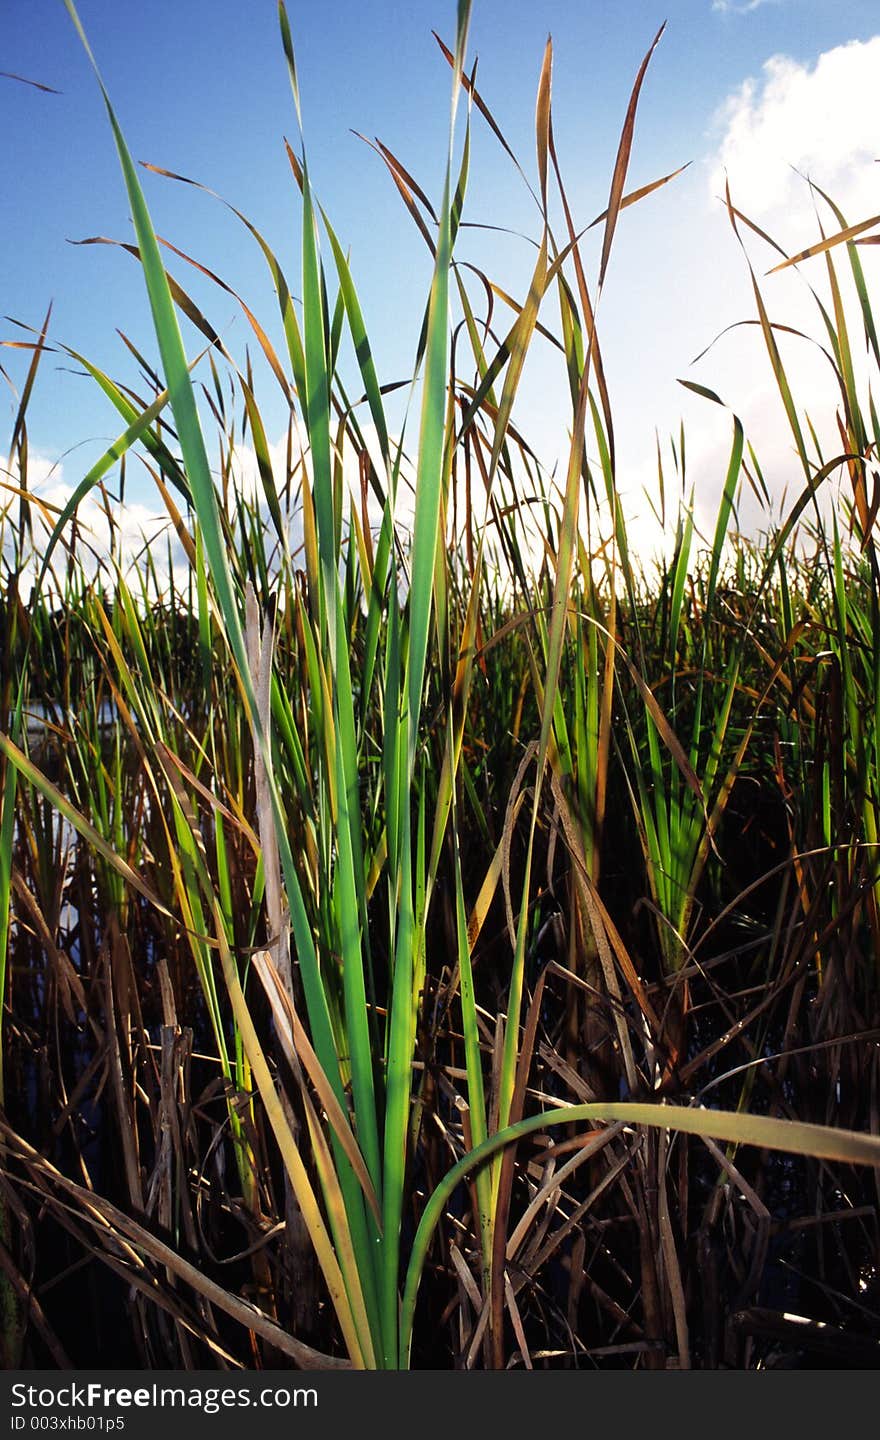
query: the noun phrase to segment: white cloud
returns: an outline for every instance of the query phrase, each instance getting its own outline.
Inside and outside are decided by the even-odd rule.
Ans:
[[[734,204],[793,255],[819,240],[839,227],[832,213],[803,177],[807,175],[833,198],[850,224],[880,213],[876,158],[880,153],[880,115],[874,102],[880,38],[841,45],[820,54],[811,65],[778,54],[765,62],[759,76],[745,80],[714,117],[714,147],[706,162],[711,207],[704,220],[697,220],[704,257],[688,281],[704,298],[702,317],[707,341],[734,320],[756,321],[757,311],[745,264],[738,255],[719,197],[728,178]],[[808,340],[778,332],[777,339],[801,420],[810,414],[827,460],[842,450],[834,417],[841,398],[830,368],[818,346],[829,343],[809,285],[833,314],[824,258],[819,257],[775,276],[765,275],[781,258],[745,227],[741,229],[771,321],[802,331]],[[726,334],[688,376],[716,390],[745,422],[776,506],[785,492],[790,506],[803,484],[802,470],[759,327],[753,323]],[[698,506],[707,521],[717,502],[729,438],[729,417],[710,404],[696,405],[689,396],[685,403],[690,473],[698,477]],[[846,253],[843,249],[832,253],[843,292],[859,388],[865,402],[870,369]],[[860,251],[870,293],[878,294],[880,256],[870,247]],[[746,532],[766,525],[758,505],[747,497],[741,519]]]
[[[240,441],[229,458],[230,480],[230,496],[235,492],[249,502],[263,500],[264,491],[256,453],[252,446]],[[283,486],[287,463],[287,436],[282,436],[276,443],[267,442],[269,460],[276,490],[280,490]],[[294,470],[293,485],[294,495],[298,492],[300,476],[299,469],[303,460],[303,443],[296,428],[293,441],[292,465]]]
[[[809,174],[855,222],[876,212],[878,174],[872,163],[880,154],[880,114],[876,102],[876,79],[880,62],[880,34],[865,42],[853,41],[822,53],[812,67],[780,54],[765,61],[760,79],[748,78],[720,110],[715,120],[722,133],[711,174],[712,195],[723,194],[725,175],[729,176],[735,202],[750,215],[784,214],[793,201],[804,199],[805,185],[795,171]]]
[[[781,0],[713,0],[712,11],[722,14],[747,15],[768,4],[778,4]]]
[[[93,488],[80,502],[55,549],[52,566],[62,584],[67,548],[74,538],[78,561],[89,578],[113,562],[138,592],[137,573],[142,573],[148,549],[160,585],[167,586],[169,578],[169,551],[176,584],[181,584],[190,565],[159,498],[152,504],[129,491],[123,504],[114,498],[112,483],[108,489]],[[22,537],[19,531],[19,500],[16,489],[21,481],[14,461],[0,469],[0,481],[7,481],[5,497],[0,486],[0,549],[7,564],[20,566],[25,583],[35,581],[50,536],[76,488],[67,480],[63,464],[32,450],[28,458],[27,491],[34,497],[30,512],[33,533]],[[287,488],[288,443],[286,433],[267,446],[275,490],[287,507],[288,540],[295,563],[303,545],[302,476],[312,483],[311,456],[302,426],[295,420],[291,457],[291,483]],[[269,513],[254,446],[238,441],[231,455],[225,455],[221,466],[228,473],[227,494],[231,514],[236,495],[258,508],[269,524]],[[411,531],[413,521],[414,473],[408,458],[403,455],[395,516],[402,535]],[[361,516],[360,467],[355,449],[347,437],[343,452],[343,481]],[[377,432],[371,422],[361,424],[361,433],[373,467],[381,477],[384,469]],[[367,508],[368,522],[375,538],[382,523],[382,508],[370,487]],[[221,462],[216,456],[214,473],[219,495]],[[343,515],[343,534],[347,537],[349,520],[347,503]],[[399,437],[390,436],[392,454],[399,443]]]
[[[168,515],[146,505],[126,499],[124,504],[112,501],[105,506],[99,491],[93,490],[81,501],[76,513],[79,552],[87,570],[91,570],[99,558],[103,561],[113,553],[123,573],[138,566],[146,545],[153,546],[157,560],[164,561],[163,551],[167,549],[166,534],[172,529]],[[56,476],[53,483],[38,487],[35,492],[45,502],[60,511],[68,503],[74,492],[72,486]],[[176,556],[180,549],[172,531],[172,553]],[[58,564],[62,562],[63,548],[58,548]],[[160,538],[162,549],[155,545]]]
[[[75,525],[76,552],[84,573],[91,577],[112,557],[123,573],[130,575],[141,567],[145,548],[150,545],[160,583],[168,581],[168,534],[171,538],[171,562],[175,569],[187,563],[166,512],[127,498],[124,504],[94,488],[77,506]],[[28,456],[27,489],[35,499],[30,508],[32,534],[19,533],[19,497],[8,492],[3,499],[0,532],[4,561],[21,565],[24,587],[36,580],[51,534],[76,488],[66,480],[63,464],[33,451]],[[52,566],[63,585],[66,549],[75,535],[70,521],[55,549]],[[20,478],[15,467],[4,469],[9,484],[17,486]],[[46,583],[53,589],[51,576]]]
[[[31,451],[28,455],[27,468],[27,488],[38,491],[51,480],[59,481],[62,471],[61,461],[53,461],[40,453]],[[1,479],[17,486],[20,482],[17,457],[9,457],[3,468]]]

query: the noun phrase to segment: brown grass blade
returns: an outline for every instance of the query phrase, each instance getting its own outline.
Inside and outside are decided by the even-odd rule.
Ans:
[[[524,172],[513,150],[510,146],[487,104],[471,79],[462,73],[461,83],[466,92],[487,123],[505,152],[513,163],[529,192],[540,207],[540,202],[532,186]],[[436,31],[432,31],[434,38],[451,67],[455,69],[455,57],[438,35]]]
[[[588,352],[596,380],[602,406],[612,470],[615,466],[615,440],[613,415],[596,326],[594,308],[590,295],[579,247],[580,236],[576,234],[573,219],[559,165],[551,122],[549,137],[550,153],[563,207],[578,287],[588,345]]]
[[[304,1030],[291,1000],[267,951],[259,951],[254,954],[252,962],[267,995],[281,1040],[289,1060],[301,1063],[313,1085],[330,1124],[342,1146],[381,1231],[382,1219],[380,1206],[361,1151],[353,1134],[348,1118],[339,1102]]]
[[[321,1353],[290,1335],[254,1305],[224,1289],[204,1273],[106,1199],[68,1179],[21,1137],[0,1116],[0,1132],[14,1153],[44,1182],[60,1190],[77,1204],[78,1210],[89,1223],[104,1228],[110,1227],[134,1247],[170,1271],[213,1305],[238,1322],[270,1342],[302,1369],[351,1369],[349,1362]]]
[[[665,20],[657,33],[639,69],[630,99],[626,114],[613,175],[605,225],[598,283],[600,290],[603,284],[611,251],[614,233],[621,205],[632,146],[637,108],[642,86],[649,63],[666,25]]]
[[[41,82],[36,81],[12,72],[0,71],[0,77],[5,78],[27,85],[45,93],[54,94],[62,94],[63,92]]]
[[[379,141],[373,142],[359,132],[354,130],[354,134],[378,154],[385,164],[406,207],[433,256],[436,252],[435,242],[419,209],[413,192],[405,177],[407,173],[391,153]]]
[[[673,171],[646,185],[624,195],[620,202],[619,211],[623,211],[664,186],[682,174],[693,162],[689,161]],[[607,219],[609,212],[606,208],[586,227],[588,230],[594,228]]]
[[[824,253],[841,244],[851,240],[865,231],[880,224],[880,214],[855,225],[850,226],[788,258],[765,273],[771,275],[820,254]],[[880,235],[870,238],[873,243],[880,243]]]
[[[545,49],[539,81],[536,106],[536,144],[542,209],[546,219],[547,213],[547,189],[548,161],[551,127],[552,38],[548,37]]]

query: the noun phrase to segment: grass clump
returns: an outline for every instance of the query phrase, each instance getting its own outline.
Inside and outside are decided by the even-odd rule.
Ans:
[[[48,338],[38,331],[11,446],[15,491],[4,512],[3,799],[0,817],[0,947],[7,1085],[2,1115],[6,1346],[41,1362],[68,1360],[67,1279],[87,1263],[92,1308],[126,1317],[121,1353],[146,1365],[289,1363],[307,1367],[703,1365],[767,1363],[768,1337],[786,1336],[779,1291],[793,1260],[818,1267],[829,1235],[835,1272],[797,1345],[874,1353],[880,1328],[862,1293],[876,1284],[876,1199],[867,1176],[880,1155],[866,1071],[877,1059],[877,572],[869,482],[878,426],[858,401],[833,246],[821,247],[835,304],[822,312],[841,385],[841,456],[812,458],[756,281],[763,338],[803,470],[803,494],[760,547],[735,530],[740,487],[761,474],[736,416],[713,537],[700,551],[690,501],[679,506],[670,558],[649,577],[628,545],[596,314],[620,213],[666,183],[626,189],[638,102],[658,33],[638,71],[613,168],[595,291],[563,183],[552,131],[552,47],[545,52],[535,109],[540,232],[531,283],[501,339],[478,308],[493,284],[455,259],[468,194],[471,121],[476,111],[507,147],[466,63],[469,4],[459,3],[451,64],[453,105],[444,189],[436,211],[390,150],[381,152],[432,252],[433,276],[416,344],[410,419],[395,434],[347,255],[313,189],[305,144],[287,150],[302,209],[301,272],[295,288],[254,224],[238,216],[266,261],[278,299],[279,345],[243,301],[247,322],[291,409],[285,468],[277,474],[249,359],[242,367],[170,271],[108,93],[97,76],[122,169],[162,365],[142,395],[76,356],[116,409],[123,430],[59,515],[28,490],[25,410]],[[168,516],[168,534],[127,571],[116,549],[94,556],[76,520],[137,452],[145,460]],[[546,476],[513,418],[524,365],[538,328],[558,347],[572,401],[571,446],[561,484]],[[816,494],[844,466],[853,497],[848,527],[825,521]],[[835,214],[868,336],[874,327],[854,236]],[[236,435],[255,451],[261,490],[251,497],[235,484]],[[283,4],[280,35],[302,132],[294,48]],[[52,1219],[27,1277],[34,1206]],[[183,346],[181,314],[208,348],[192,360]],[[58,1271],[55,1301],[20,1307]]]

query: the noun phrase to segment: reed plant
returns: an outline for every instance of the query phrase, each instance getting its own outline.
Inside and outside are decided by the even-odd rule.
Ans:
[[[759,553],[734,528],[738,487],[757,465],[737,417],[711,547],[699,554],[691,499],[678,510],[672,560],[651,580],[631,550],[618,493],[613,415],[596,324],[620,216],[676,179],[627,190],[639,99],[661,29],[638,68],[611,177],[595,286],[563,180],[552,127],[552,45],[543,56],[535,111],[538,229],[532,278],[522,302],[457,257],[469,190],[471,124],[483,122],[513,155],[467,61],[470,3],[457,4],[445,185],[437,205],[387,146],[378,151],[433,259],[403,425],[392,425],[349,258],[312,184],[291,29],[283,2],[278,16],[300,139],[286,150],[301,209],[301,272],[295,285],[253,221],[229,207],[269,269],[279,314],[266,323],[206,265],[156,237],[139,175],[72,1],[64,0],[99,84],[121,167],[162,366],[156,374],[129,340],[141,381],[117,382],[76,353],[124,427],[57,514],[27,487],[25,414],[49,330],[31,331],[29,369],[13,434],[4,530],[3,800],[0,815],[0,974],[6,1043],[23,1075],[28,1047],[53,1054],[41,1118],[5,1105],[3,1198],[27,1253],[30,1203],[50,1212],[65,1254],[97,1255],[130,1289],[141,1363],[249,1362],[393,1369],[433,1361],[429,1335],[439,1324],[456,1365],[585,1364],[613,1354],[650,1366],[731,1363],[753,1355],[779,1164],[814,1185],[816,1214],[853,1212],[840,1264],[872,1267],[867,1168],[880,1163],[869,1093],[841,1079],[876,1061],[877,787],[876,497],[868,496],[878,421],[859,401],[833,249],[844,244],[873,357],[877,342],[854,229],[844,223],[796,263],[824,255],[833,307],[820,309],[843,402],[840,455],[810,454],[757,281],[759,322],[803,469],[804,491]],[[127,568],[118,550],[93,554],[76,515],[105,489],[139,455],[167,512],[167,532]],[[572,402],[570,450],[561,486],[548,478],[514,418],[525,361],[537,335],[554,346]],[[730,823],[751,766],[788,826],[769,917],[754,903],[765,873],[726,896]],[[233,296],[290,411],[285,466],[279,474],[249,357],[240,364],[170,266],[173,259]],[[851,537],[813,505],[822,485],[844,465],[852,487]],[[837,1089],[818,1110],[792,1080],[828,1061]],[[61,1364],[65,1346],[38,1302],[27,1314],[33,1340]],[[28,1292],[7,1218],[2,1248],[10,1297]],[[247,442],[255,454],[260,490],[250,498],[236,482],[236,452]],[[112,1159],[86,1141],[86,1110],[121,1139]],[[822,585],[799,557],[808,524],[828,570]],[[817,819],[790,802],[805,776],[815,789]],[[721,1334],[722,1295],[730,1292],[741,1327]],[[742,1251],[728,1265],[717,1236],[726,1225]],[[180,318],[204,349],[188,355]],[[674,452],[686,495],[683,436]],[[149,165],[167,184],[196,183]]]

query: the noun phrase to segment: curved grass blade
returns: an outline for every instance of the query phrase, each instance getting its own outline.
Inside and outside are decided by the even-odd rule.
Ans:
[[[625,182],[632,146],[637,108],[642,86],[649,63],[665,29],[665,20],[657,33],[639,69],[627,109],[613,175],[606,216],[599,272],[598,285],[600,291],[603,285],[611,252],[614,234],[623,199]]]
[[[401,1368],[406,1368],[419,1283],[432,1236],[447,1203],[459,1182],[513,1143],[544,1128],[593,1122],[625,1124],[672,1130],[739,1144],[744,1144],[848,1164],[880,1167],[880,1136],[765,1116],[685,1107],[680,1105],[601,1102],[565,1107],[529,1117],[494,1134],[455,1165],[432,1194],[424,1210],[415,1237],[408,1269],[401,1313]]]

